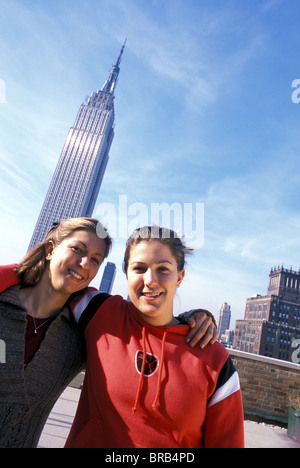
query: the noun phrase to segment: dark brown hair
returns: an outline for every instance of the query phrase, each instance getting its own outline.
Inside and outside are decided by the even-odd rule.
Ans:
[[[81,217],[79,218],[72,218],[64,219],[54,223],[52,227],[45,237],[43,241],[26,254],[22,261],[16,266],[16,273],[19,281],[22,286],[36,286],[40,280],[47,266],[46,253],[46,245],[50,242],[52,242],[54,247],[60,244],[64,240],[72,235],[75,231],[84,230],[95,232],[98,236],[104,240],[106,248],[103,260],[108,256],[112,244],[112,240],[106,230],[98,220],[86,217]]]
[[[151,242],[152,241],[159,241],[160,243],[169,247],[176,261],[178,271],[182,271],[185,266],[186,255],[190,255],[193,249],[187,247],[181,238],[179,238],[176,232],[170,229],[157,226],[146,226],[141,228],[136,229],[129,238],[126,243],[125,253],[123,263],[123,271],[127,274],[128,265],[132,246],[136,245],[143,241]]]

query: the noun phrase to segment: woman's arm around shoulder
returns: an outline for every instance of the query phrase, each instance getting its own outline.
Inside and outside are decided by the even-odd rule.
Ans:
[[[92,287],[88,287],[85,291],[80,294],[78,294],[69,302],[69,306],[72,312],[77,323],[84,329],[89,322],[95,314],[99,308],[107,299],[111,297],[109,294],[100,292],[98,289]]]
[[[0,266],[0,292],[2,292],[6,289],[19,283],[15,270],[17,266],[17,264],[9,264],[11,265],[6,265]]]

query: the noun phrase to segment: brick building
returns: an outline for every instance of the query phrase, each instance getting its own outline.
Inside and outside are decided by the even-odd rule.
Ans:
[[[295,348],[300,337],[300,269],[298,272],[281,267],[270,270],[270,278],[267,294],[263,296],[257,295],[246,300],[245,314],[243,320],[237,320],[236,324],[233,347],[238,350],[294,362],[298,362],[295,358]]]

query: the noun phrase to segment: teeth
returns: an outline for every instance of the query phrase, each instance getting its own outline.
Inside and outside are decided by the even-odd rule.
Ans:
[[[162,293],[143,293],[144,296],[151,297],[157,297]]]
[[[77,279],[81,280],[82,279],[84,278],[75,272],[71,270],[69,270],[72,275],[73,276]]]

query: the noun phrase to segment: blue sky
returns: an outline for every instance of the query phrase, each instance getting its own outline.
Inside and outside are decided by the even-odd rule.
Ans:
[[[299,270],[300,208],[299,133],[300,105],[292,102],[292,81],[300,78],[299,60],[300,40],[299,30],[300,6],[297,0],[37,0],[30,1],[0,0],[0,143],[0,262],[7,263],[18,261],[26,251],[44,198],[69,129],[73,124],[80,105],[89,94],[102,87],[126,37],[128,37],[115,98],[116,126],[109,162],[97,204],[112,203],[118,208],[119,195],[126,195],[129,205],[139,202],[149,207],[151,203],[204,203],[204,244],[188,261],[186,277],[175,301],[175,312],[198,306],[209,308],[216,316],[221,303],[227,302],[232,305],[233,320],[243,317],[246,297],[266,292],[270,268],[281,264]],[[117,264],[118,271],[114,292],[126,295],[126,281],[121,269],[124,239],[116,239],[110,260]]]

